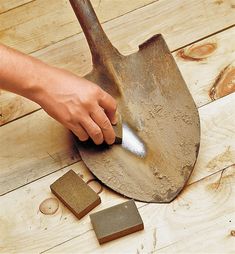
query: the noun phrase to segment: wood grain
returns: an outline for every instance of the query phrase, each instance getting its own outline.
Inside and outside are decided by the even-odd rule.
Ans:
[[[106,245],[100,247],[94,235],[93,230],[89,230],[71,240],[57,246],[42,253],[76,253],[77,247],[85,253],[179,253],[183,254],[188,253],[235,253],[234,237],[231,233],[235,226],[234,222],[235,218],[235,209],[234,205],[235,201],[235,167],[231,167],[223,172],[222,178],[220,172],[192,185],[188,187],[180,197],[170,204],[163,204],[161,205],[149,204],[138,209],[145,223],[145,231],[114,241]]]
[[[198,161],[188,186],[175,201],[168,205],[136,203],[145,223],[146,230],[99,247],[88,217],[79,221],[61,204],[54,215],[43,215],[39,210],[39,205],[47,198],[53,197],[48,186],[71,168],[78,173],[86,180],[93,178],[82,162],[74,163],[79,159],[73,149],[69,133],[61,126],[50,118],[41,110],[0,128],[1,143],[0,152],[0,183],[1,193],[19,188],[0,197],[0,253],[75,253],[79,251],[97,253],[198,253],[235,253],[234,241],[235,219],[234,195],[235,167],[230,165],[234,164],[235,152],[234,111],[235,94],[231,94],[210,104],[209,90],[216,82],[218,76],[228,66],[233,66],[234,56],[234,27],[173,53],[200,110],[202,129],[202,141]],[[106,23],[104,27],[111,39],[120,50],[127,54],[135,51],[139,43],[158,31],[163,32],[172,51],[173,50],[234,24],[234,0],[174,1],[162,0]],[[76,35],[32,54],[48,62],[71,70],[83,76],[91,67],[90,56],[82,35]],[[24,0],[4,1],[6,13],[10,13],[11,24],[20,29],[16,31],[6,28],[6,41],[12,39],[12,45],[31,45],[43,45],[48,40],[42,39],[42,44],[37,41],[37,27],[47,32],[46,21],[36,17],[35,25],[29,9],[25,15],[23,5],[18,13],[14,8],[14,4],[23,4]],[[0,114],[4,114],[3,121],[7,122],[38,109],[37,105],[12,94],[0,92]],[[101,194],[102,204],[96,211],[124,201],[124,198],[105,188]],[[46,19],[50,14],[43,14],[42,6],[38,10]],[[0,14],[0,27],[8,21],[2,19]],[[97,4],[110,3],[97,0]],[[102,8],[106,16],[108,9]],[[34,28],[36,32],[29,37]],[[46,1],[37,0],[38,4]],[[47,1],[52,4],[56,1]],[[53,18],[47,21],[52,22]]]
[[[50,192],[50,185],[62,175],[72,169],[82,177],[86,181],[94,178],[81,161],[78,163],[60,170],[14,191],[0,197],[0,230],[1,234],[0,243],[0,253],[38,253],[44,250],[82,233],[92,228],[91,227],[88,215],[81,220],[78,220],[67,208],[60,203],[59,208],[56,213],[50,216],[46,216],[39,211],[39,207],[42,202],[48,198],[52,198],[56,197]],[[99,205],[99,209],[108,207],[113,204],[117,204],[123,201],[124,198],[106,189],[101,194],[102,203]],[[91,211],[93,212],[98,211],[98,207]]]
[[[81,32],[81,29],[74,14],[68,0],[37,0],[35,1],[30,1],[28,4],[22,5],[0,15],[0,41],[3,43],[13,47],[26,53],[30,53],[69,37],[77,33]],[[108,0],[93,0],[92,3],[102,23],[153,2],[154,0],[134,0],[129,1],[121,0],[115,0],[111,2]]]
[[[137,50],[137,46],[152,35],[157,33],[162,32],[172,52],[173,51],[187,44],[213,33],[234,23],[235,17],[235,12],[227,0],[219,6],[212,1],[201,1],[196,1],[160,1],[149,5],[108,22],[104,24],[104,28],[114,45],[124,54],[130,54]],[[201,43],[211,41],[216,43],[217,49],[201,61],[186,61],[181,57],[176,56],[179,66],[192,94],[198,106],[207,103],[211,100],[208,94],[210,88],[219,74],[228,63],[234,58],[235,32],[234,28],[213,36]],[[78,34],[32,54],[34,56],[50,64],[67,69],[79,75],[83,76],[91,70],[91,62],[89,50],[85,41],[83,34]],[[0,122],[2,124],[24,115],[38,108],[37,104],[30,102],[19,96],[6,93],[2,93],[4,97],[0,96],[2,116]],[[15,101],[21,104],[18,111],[10,111],[8,105],[13,105],[14,109],[18,107],[14,105]],[[192,13],[193,17],[189,17],[188,13]],[[213,22],[216,18],[220,22]],[[197,12],[193,11],[197,8]],[[31,34],[32,38],[35,37]]]
[[[222,75],[226,67],[232,65],[235,60],[235,27],[226,30],[208,38],[200,41],[182,49],[178,51],[173,54],[182,73],[185,80],[188,85],[190,91],[193,96],[197,106],[200,107],[212,101],[214,99],[210,97],[211,88],[217,85],[218,81],[217,82],[218,76]],[[228,79],[220,84],[220,93],[216,94],[214,100],[233,92],[235,88],[235,81],[233,85],[231,80]],[[230,69],[231,79],[235,80],[235,73],[233,73],[234,67]]]
[[[6,12],[11,10],[20,6],[28,3],[32,1],[36,1],[34,0],[10,0],[4,1],[6,0],[1,0],[0,5],[0,14],[4,12]]]
[[[73,145],[72,138],[70,132],[61,125],[51,118],[43,111],[38,111],[31,115],[27,116],[8,125],[1,127],[0,170],[0,195],[26,184],[48,174],[68,165],[72,164],[80,159],[78,153]]]
[[[146,212],[142,212],[146,204],[137,202],[138,207],[144,207],[140,210],[146,227],[145,233],[120,240],[112,243],[99,251],[107,250],[109,254],[115,247],[119,250],[127,250],[133,248],[146,253],[154,249],[164,247],[189,235],[212,227],[215,231],[217,217],[222,219],[223,223],[227,222],[223,218],[230,220],[230,211],[234,212],[234,194],[230,189],[230,185],[223,184],[223,180],[219,180],[224,167],[234,164],[234,155],[230,154],[225,162],[221,162],[210,168],[205,169],[203,165],[209,165],[216,156],[220,156],[221,152],[228,144],[229,138],[231,148],[234,152],[234,145],[235,131],[229,132],[227,126],[233,126],[233,117],[225,119],[226,125],[222,126],[215,124],[216,128],[210,132],[204,129],[211,126],[212,117],[204,117],[202,125],[202,142],[198,160],[191,182],[174,202],[168,205],[158,204],[148,205]],[[73,253],[76,248],[93,252],[97,245],[94,233],[91,229],[89,217],[85,217],[80,221],[61,204],[56,213],[51,216],[46,216],[39,212],[38,208],[45,199],[53,197],[50,191],[50,185],[71,168],[86,181],[93,178],[92,174],[87,169],[81,161],[71,166],[67,167],[0,197],[0,231],[5,233],[0,239],[0,251],[4,252],[19,253],[37,253],[50,248],[75,237],[77,238],[70,243],[52,251]],[[205,112],[210,112],[214,105],[213,115],[221,118],[226,114],[225,110],[234,108],[235,104],[235,93],[203,107]],[[105,188],[101,195],[102,203],[93,212],[109,207],[125,200],[124,198]],[[43,173],[43,166],[35,164],[35,176]],[[15,167],[15,180],[26,177]],[[225,232],[221,229],[216,237],[220,236],[232,228],[231,224],[226,224],[228,227]],[[234,165],[229,171],[225,171],[222,176],[226,178],[225,172],[234,173]],[[6,174],[3,179],[8,183],[12,181]],[[223,130],[229,136],[224,142]],[[209,182],[206,177],[214,174]],[[51,167],[50,160],[44,166]],[[141,249],[142,240],[145,249]],[[89,238],[91,245],[87,244]],[[235,177],[233,173],[233,181],[235,181]],[[133,254],[133,249],[129,250]],[[202,177],[206,178],[200,181]],[[20,122],[18,119],[15,123]],[[27,166],[28,159],[25,163]],[[52,151],[56,150],[52,147]]]
[[[33,112],[41,108],[40,107],[40,106],[32,101],[28,100],[28,99],[18,95],[2,90],[0,90],[0,126],[1,126],[14,120],[15,120],[20,117],[24,116]]]
[[[71,148],[71,143],[68,143],[68,132],[61,126],[53,120],[48,117],[44,111],[41,110],[33,114],[1,127],[1,143],[4,148],[0,155],[0,177],[1,181],[0,188],[0,194],[1,194],[37,179],[64,166],[75,162],[81,158],[70,159],[76,155]],[[234,163],[235,143],[234,131],[235,121],[234,101],[235,93],[218,100],[209,105],[200,109],[201,126],[202,128],[201,147],[200,154],[206,154],[207,158],[206,162],[199,157],[197,164],[199,164],[200,171],[197,175],[201,178],[209,172],[215,172],[219,165],[223,167],[230,165]],[[59,162],[55,163],[53,159],[54,156],[59,157]],[[208,154],[207,149],[213,146],[213,152]],[[191,179],[196,180],[197,177],[193,174]],[[33,152],[35,156],[31,156]],[[27,177],[31,171],[29,178]],[[193,74],[193,67],[191,71]]]
[[[30,115],[23,119],[18,120],[17,123],[12,123],[1,128],[1,143],[5,150],[1,154],[1,176],[4,176],[7,180],[2,180],[1,189],[1,194],[18,187],[56,170],[66,165],[73,163],[74,161],[65,157],[72,153],[67,151],[71,149],[63,145],[63,142],[67,143],[67,138],[68,132],[61,127],[57,129],[58,125],[41,111],[35,114]],[[205,42],[198,43],[217,42],[218,47],[213,53],[201,62],[193,61],[189,61],[176,57],[184,76],[187,76],[186,80],[191,84],[190,89],[196,102],[199,94],[199,105],[200,107],[201,92],[197,92],[197,86],[194,80],[200,80],[201,91],[208,94],[210,84],[204,81],[210,75],[207,73],[213,73],[212,76],[218,72],[218,68],[223,68],[234,56],[234,43],[228,44],[225,42],[234,38],[234,28],[207,39]],[[74,63],[69,68],[75,71],[81,65],[76,63],[76,59],[87,59],[82,57],[87,46],[84,42],[77,43],[77,39],[71,38],[69,43],[66,42],[66,48],[64,48],[64,42],[58,44],[50,48],[40,52],[49,62],[52,61],[56,63],[59,54],[59,62],[63,63],[62,67],[66,68],[66,64]],[[27,104],[22,104],[21,100],[17,101],[14,95],[11,100],[12,104],[9,101],[1,106],[2,116],[9,120],[12,119],[7,113],[12,109],[8,105],[12,105],[13,118],[17,116],[17,112],[24,112],[23,107]],[[51,137],[46,135],[41,139],[37,137],[37,132],[39,124],[43,125],[40,131],[47,133],[50,129],[55,130],[54,133],[53,145],[50,144]],[[225,147],[221,151],[215,149],[214,156],[209,158],[212,160],[228,149],[230,140],[229,136],[220,138]],[[52,153],[52,158],[54,153],[54,145],[58,153],[63,155],[60,164],[55,164],[50,155],[45,153],[47,150]],[[211,120],[216,119],[219,125],[219,128],[223,128],[223,119],[217,114],[211,116]],[[79,68],[85,73],[89,68],[90,64],[84,63],[83,68]],[[81,45],[80,50],[75,49],[76,54],[72,57],[69,52],[74,52],[75,45]],[[36,151],[38,157],[32,158],[30,155],[32,149]],[[228,122],[228,132],[232,132],[233,122]],[[15,145],[15,140],[21,139],[21,145]],[[46,167],[41,162],[42,156],[47,163]],[[212,164],[204,165],[209,171]],[[61,53],[62,49],[66,50],[67,54]],[[217,126],[215,124],[213,127],[216,133]],[[216,148],[216,139],[212,143]],[[28,172],[31,172],[29,179],[27,179]],[[24,171],[23,177],[21,177],[22,171],[18,170],[20,169]],[[232,105],[227,109],[232,111]],[[28,133],[24,133],[26,128],[28,128]],[[226,114],[226,105],[223,110]],[[205,68],[207,61],[209,67]],[[63,59],[68,53],[68,58]],[[203,72],[203,68],[209,70]],[[4,102],[7,102],[5,94]],[[233,154],[233,146],[232,148],[231,155]],[[192,82],[188,79],[192,77]],[[227,116],[229,118],[228,113],[223,116]],[[44,149],[50,147],[50,150]],[[10,151],[14,151],[13,155]],[[34,159],[39,157],[39,160]],[[191,85],[193,88],[191,91]]]
[[[196,181],[206,176],[230,165],[235,164],[235,97],[235,92],[214,102],[200,108],[199,111],[201,126],[201,140],[198,158],[195,168],[190,178],[189,183]]]

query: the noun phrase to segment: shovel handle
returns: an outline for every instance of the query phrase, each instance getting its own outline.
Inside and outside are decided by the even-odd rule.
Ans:
[[[85,35],[91,51],[92,56],[93,64],[105,62],[104,61],[111,56],[119,54],[119,53],[116,48],[114,48],[103,30],[97,17],[91,4],[90,0],[70,0],[71,5],[77,17]]]

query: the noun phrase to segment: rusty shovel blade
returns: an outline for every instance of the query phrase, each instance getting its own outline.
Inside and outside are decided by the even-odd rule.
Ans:
[[[105,184],[117,192],[136,200],[148,202],[170,202],[178,195],[185,185],[194,167],[197,158],[200,140],[200,125],[198,112],[192,97],[170,52],[161,34],[156,35],[139,46],[139,52],[126,56],[122,55],[112,46],[100,25],[89,1],[85,0],[69,0],[79,20],[85,34],[91,50],[93,62],[93,70],[85,77],[101,87],[118,100],[118,112],[122,114],[123,128],[123,139],[122,144],[109,146],[105,145],[97,146],[81,142],[77,143],[81,157],[89,169]]]

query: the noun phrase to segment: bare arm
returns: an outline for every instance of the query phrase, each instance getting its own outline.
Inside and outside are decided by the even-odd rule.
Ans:
[[[85,79],[79,77],[67,71],[50,66],[34,58],[21,53],[15,50],[0,44],[0,88],[18,94],[36,102],[51,116],[76,134],[81,141],[85,141],[90,136],[96,144],[100,144],[105,140],[108,144],[112,144],[116,138],[111,124],[115,124],[116,100],[95,84]]]

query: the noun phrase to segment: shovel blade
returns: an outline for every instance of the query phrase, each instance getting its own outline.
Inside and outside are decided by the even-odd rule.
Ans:
[[[81,157],[90,170],[105,184],[117,192],[136,200],[148,202],[171,202],[180,192],[188,180],[194,167],[198,153],[200,138],[200,125],[198,112],[192,97],[170,52],[162,36],[156,35],[138,47],[139,51],[129,56],[113,55],[104,64],[96,65],[86,78],[96,83],[117,99],[119,112],[122,116],[123,126],[123,144],[109,146],[105,145],[97,146],[81,142],[77,142],[78,147]]]

